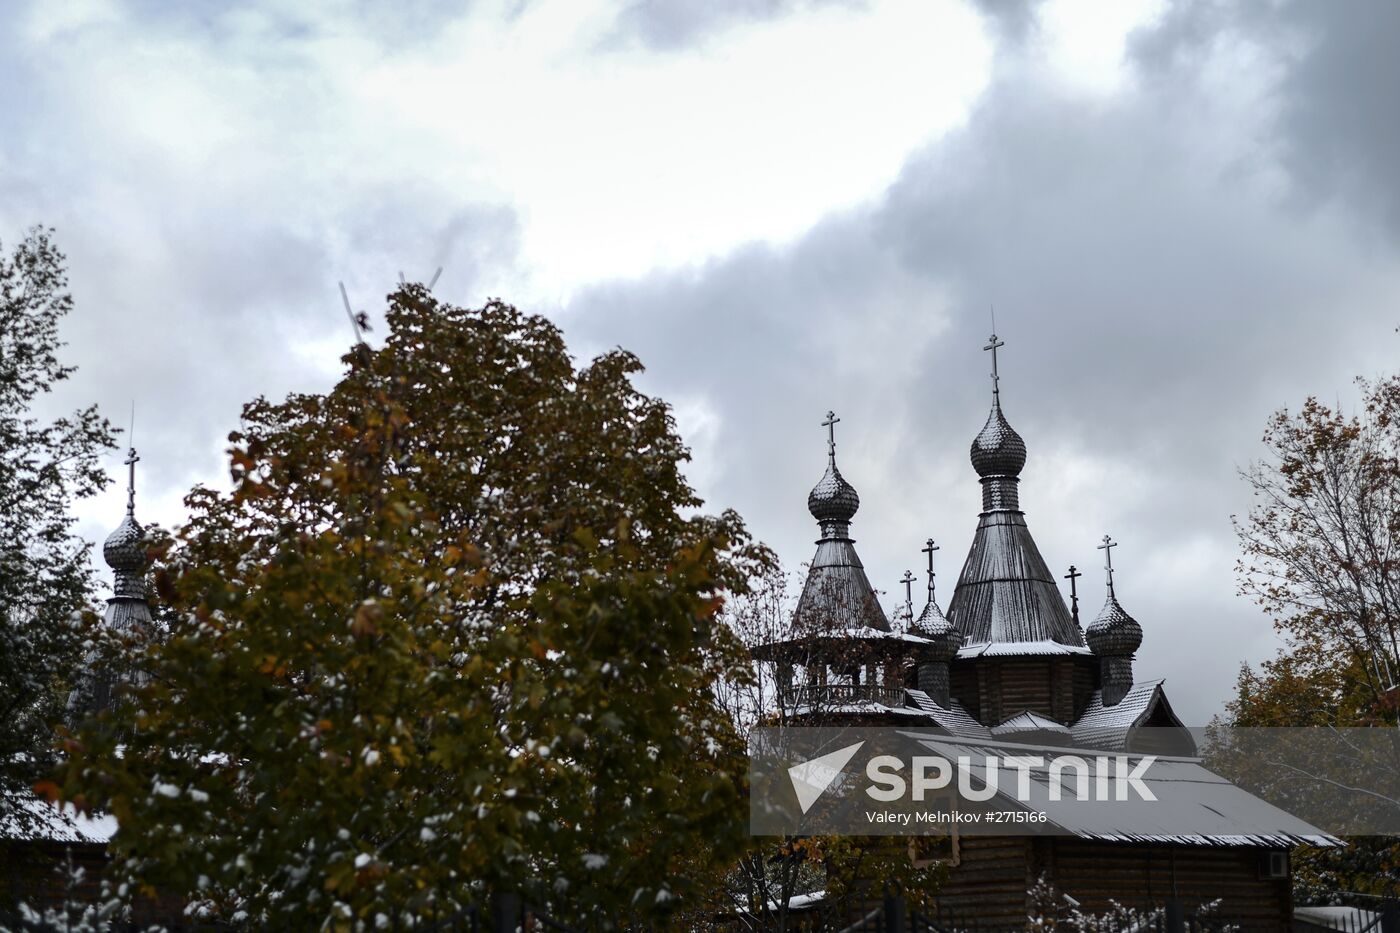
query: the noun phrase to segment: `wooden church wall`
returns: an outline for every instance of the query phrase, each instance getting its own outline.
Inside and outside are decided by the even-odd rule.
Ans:
[[[1126,905],[1162,904],[1173,895],[1173,873],[1182,903],[1188,912],[1217,898],[1223,900],[1215,916],[1241,925],[1241,930],[1288,930],[1291,916],[1290,881],[1261,878],[1261,859],[1266,851],[1258,848],[1174,847],[1115,843],[1066,838],[1042,838],[1032,841],[1031,874],[1037,877],[1043,872],[1053,879],[1058,892],[1076,897],[1086,910],[1106,911],[1110,900]]]
[[[967,658],[954,663],[950,675],[951,693],[982,723],[993,726],[1026,709],[1065,723],[1072,722],[1085,709],[1095,685],[1095,659],[1084,657]]]
[[[958,919],[979,921],[986,924],[1020,924],[1025,922],[1027,907],[1027,892],[1031,883],[1030,839],[1022,837],[973,836],[961,838],[958,843],[958,861],[938,892],[939,905],[953,909]]]
[[[955,661],[950,667],[950,694],[959,700],[974,718],[982,721],[978,670],[974,664],[964,661]]]
[[[103,874],[109,863],[105,845],[89,843],[72,843],[43,840],[0,840],[0,929],[10,929],[6,921],[14,915],[20,901],[40,913],[50,909],[63,911],[66,903],[75,910],[81,910],[82,906],[99,903]],[[184,913],[185,902],[177,898],[161,895],[153,899],[139,898],[133,906],[130,923],[132,929],[162,926],[178,929],[184,928],[188,920]],[[73,870],[81,870],[81,875],[75,878]]]
[[[1288,930],[1292,911],[1289,880],[1261,878],[1260,862],[1265,850],[1253,848],[1175,847],[1089,841],[1072,838],[1041,838],[973,836],[959,839],[959,858],[938,894],[938,904],[955,912],[958,918],[989,924],[1023,924],[1030,906],[1028,893],[1043,875],[1051,881],[1057,894],[1070,894],[1089,912],[1108,911],[1111,902],[1142,908],[1163,905],[1172,895],[1173,870],[1181,900],[1188,913],[1217,898],[1222,901],[1214,916],[1240,925],[1242,932]]]
[[[1056,717],[1055,688],[1055,679],[1052,675],[1052,660],[1047,658],[1029,658],[1004,661],[997,663],[1001,692],[999,704],[998,721],[1028,710],[1050,717]]]
[[[0,840],[0,917],[14,910],[21,901],[40,911],[60,905],[68,897],[82,903],[95,903],[99,899],[101,874],[107,863],[104,845],[53,842],[44,840]],[[82,869],[81,877],[75,879],[69,869]]]

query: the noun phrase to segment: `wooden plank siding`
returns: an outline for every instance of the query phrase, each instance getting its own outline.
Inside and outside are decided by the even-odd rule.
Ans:
[[[100,894],[103,874],[109,864],[105,845],[93,843],[61,842],[46,840],[0,840],[0,929],[8,929],[7,918],[13,917],[20,902],[41,913],[48,909],[63,910],[66,902],[77,912],[85,905],[95,905],[101,902]],[[138,928],[155,925],[177,930],[188,928],[183,900],[163,894],[153,899],[142,897],[135,900],[128,920]],[[75,881],[73,869],[81,869],[81,876]]]
[[[100,892],[101,874],[107,863],[105,848],[102,844],[58,842],[43,840],[0,840],[0,911],[9,912],[21,901],[40,910],[61,905],[66,898],[71,897],[80,902],[96,903]],[[83,870],[80,880],[73,882],[69,867]]]
[[[1058,893],[1073,896],[1087,912],[1104,912],[1115,902],[1125,906],[1143,908],[1163,905],[1173,894],[1173,876],[1179,896],[1188,913],[1216,899],[1223,901],[1213,916],[1239,924],[1242,932],[1288,930],[1292,907],[1289,881],[1260,878],[1260,859],[1266,850],[1248,847],[1234,848],[1180,847],[1099,842],[1071,838],[983,837],[963,837],[959,844],[959,859],[938,894],[939,905],[953,910],[959,919],[990,925],[1022,925],[1031,907],[1028,894],[1043,874]]]
[[[1288,930],[1292,910],[1289,880],[1261,878],[1260,864],[1266,850],[1252,847],[1217,847],[1149,845],[1101,842],[1071,838],[1039,838],[1031,844],[1031,874],[1037,877],[1044,871],[1053,881],[1057,892],[1075,897],[1087,911],[1106,911],[1111,900],[1129,906],[1161,904],[1173,895],[1173,885],[1187,912],[1219,898],[1223,901],[1215,915],[1240,925],[1242,931]]]
[[[959,919],[993,925],[1024,923],[1027,915],[1027,895],[1032,882],[1030,838],[1024,837],[974,836],[960,838],[958,860],[938,894],[939,903],[952,909]]]
[[[984,725],[994,726],[1027,709],[1066,724],[1078,718],[1088,703],[1096,684],[1096,659],[1081,656],[1065,657],[1033,657],[963,659],[953,664],[950,674],[951,693]]]

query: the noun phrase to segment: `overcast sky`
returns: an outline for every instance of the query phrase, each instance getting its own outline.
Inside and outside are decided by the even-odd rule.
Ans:
[[[938,540],[944,606],[975,526],[980,496],[966,453],[987,412],[989,307],[996,306],[1005,412],[1030,449],[1021,492],[1030,525],[1052,569],[1078,564],[1090,618],[1103,599],[1100,536],[1115,536],[1118,595],[1146,630],[1137,675],[1164,678],[1178,713],[1201,723],[1229,696],[1240,662],[1269,656],[1277,644],[1269,621],[1235,593],[1232,516],[1250,505],[1236,470],[1256,456],[1267,414],[1308,397],[1354,399],[1351,378],[1394,368],[1400,293],[1400,4],[1388,2],[862,2],[779,0],[554,0],[468,3],[208,2],[0,0],[0,235],[8,246],[35,222],[54,226],[70,260],[76,311],[63,328],[79,373],[54,402],[69,407],[95,399],[123,426],[134,398],[142,462],[138,517],[177,524],[182,496],[194,482],[224,482],[224,441],[246,399],[330,386],[349,335],[335,282],[375,318],[399,272],[424,280],[440,265],[439,297],[470,306],[496,295],[557,320],[580,357],[620,344],[648,364],[643,387],[670,400],[696,457],[688,473],[712,508],[736,507],[793,569],[811,556],[816,530],[804,498],[824,467],[823,412],[839,412],[838,460],[863,499],[852,532],[888,610],[928,535]],[[99,541],[121,516],[116,490],[82,507],[83,533]]]

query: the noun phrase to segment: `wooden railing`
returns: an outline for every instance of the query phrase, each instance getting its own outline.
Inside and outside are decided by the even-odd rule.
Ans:
[[[858,684],[826,684],[822,685],[794,685],[783,689],[781,693],[784,704],[787,708],[806,707],[817,709],[864,701],[871,701],[893,707],[905,706],[905,693],[902,687],[886,685]]]

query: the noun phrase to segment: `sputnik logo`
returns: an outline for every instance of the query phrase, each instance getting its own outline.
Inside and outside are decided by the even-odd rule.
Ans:
[[[816,801],[841,774],[843,768],[863,745],[862,741],[788,768],[789,776],[803,813],[806,814]]]

